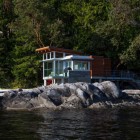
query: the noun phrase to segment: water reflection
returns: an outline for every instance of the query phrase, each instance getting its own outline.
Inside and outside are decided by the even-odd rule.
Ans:
[[[120,135],[118,119],[119,110],[95,110],[97,111],[89,110],[64,110],[62,111],[44,112],[40,113],[43,114],[44,120],[44,122],[42,123],[40,128],[38,132],[43,139],[57,139],[61,140],[66,139],[84,139],[82,140],[89,139],[105,139],[120,138]]]
[[[88,139],[88,140],[97,139],[103,139],[101,140],[110,139],[118,139],[116,140],[125,139],[140,139],[140,133],[139,135],[140,127],[140,118],[139,120],[140,114],[138,112],[140,109],[127,109],[129,108],[121,110],[117,109],[113,110],[112,109],[108,110],[109,109],[103,110],[70,110],[56,111],[40,112],[43,116],[44,120],[40,125],[38,132],[40,135],[42,139],[57,139],[61,140],[66,139],[79,139],[83,140]]]
[[[95,139],[104,140],[126,140],[131,139],[140,140],[140,108],[127,108],[125,109],[108,109],[90,110],[86,109],[82,110],[55,110],[49,111],[45,110],[35,111],[9,111],[0,113],[0,140],[13,140],[17,139],[28,140],[97,140]]]
[[[37,130],[39,126],[38,124],[41,120],[41,117],[38,117],[33,114],[34,113],[29,112],[21,111],[23,112],[15,111],[8,111],[4,112],[0,112],[0,140],[10,140],[23,139],[27,140],[31,139],[38,140],[40,139],[39,135],[36,133],[36,129]]]

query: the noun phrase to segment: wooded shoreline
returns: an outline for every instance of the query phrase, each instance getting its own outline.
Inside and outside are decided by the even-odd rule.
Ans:
[[[36,87],[43,84],[41,70],[42,66],[40,62],[41,58],[35,51],[38,48],[47,46],[51,46],[84,52],[84,55],[89,55],[102,56],[106,58],[110,58],[112,62],[112,70],[122,70],[136,73],[140,72],[140,24],[140,1],[136,0],[131,0],[127,1],[121,0],[111,0],[107,1],[103,0],[98,1],[96,0],[79,0],[81,1],[73,0],[69,1],[63,0],[49,0],[45,1],[33,0],[1,0],[0,3],[0,87],[3,88],[10,87],[14,88],[21,87],[25,88]]]

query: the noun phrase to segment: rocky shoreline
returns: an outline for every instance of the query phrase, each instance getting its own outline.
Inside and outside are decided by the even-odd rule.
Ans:
[[[0,104],[1,110],[31,110],[40,108],[51,109],[62,109],[83,108],[88,108],[92,109],[99,108],[106,108],[121,107],[125,107],[127,106],[131,107],[136,106],[140,106],[140,90],[126,90],[120,91],[113,82],[107,81],[105,81],[101,83],[92,83],[94,84],[88,83],[79,82],[77,83],[69,83],[58,85],[52,85],[44,87],[44,86],[36,88],[31,89],[27,89],[9,90],[4,92],[2,96],[0,96]]]

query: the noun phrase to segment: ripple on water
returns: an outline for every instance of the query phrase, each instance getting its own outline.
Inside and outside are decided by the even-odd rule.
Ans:
[[[140,140],[140,108],[127,108],[125,109],[107,109],[91,110],[87,109],[79,110],[51,110],[45,111],[47,110],[33,111],[9,111],[0,113],[0,139],[3,140],[9,139],[36,140],[97,140],[95,139],[104,140],[121,140],[133,139]]]
[[[140,127],[138,124],[138,128],[136,124],[139,123],[138,122],[136,118],[140,118],[140,113],[138,114],[137,115],[133,109],[125,109],[121,110],[117,109],[113,110],[112,109],[108,110],[109,109],[103,110],[90,110],[84,109],[86,110],[65,110],[57,111],[59,110],[54,111],[42,112],[44,120],[40,125],[38,132],[43,139],[119,139],[117,140],[123,139],[127,139],[127,136],[131,138],[132,135],[129,135],[129,130],[131,131],[133,135],[138,134],[138,131],[140,131]],[[140,135],[137,135],[138,140],[140,136]],[[131,127],[132,128],[135,127],[132,131]],[[133,121],[136,123],[134,125]],[[132,121],[132,117],[133,115],[133,119]]]

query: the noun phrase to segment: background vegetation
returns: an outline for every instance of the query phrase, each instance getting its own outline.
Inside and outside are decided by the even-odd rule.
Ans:
[[[82,50],[85,54],[100,55],[111,58],[112,60],[112,69],[119,69],[130,70],[135,72],[139,72],[140,68],[140,13],[140,0],[21,0],[0,0],[0,87],[33,87],[41,84],[41,65],[38,60],[41,59],[39,55],[35,53],[35,49],[41,47],[48,45],[78,50]]]

